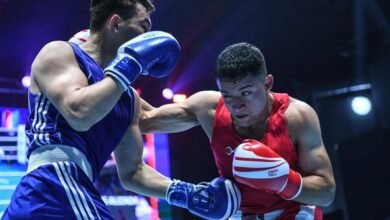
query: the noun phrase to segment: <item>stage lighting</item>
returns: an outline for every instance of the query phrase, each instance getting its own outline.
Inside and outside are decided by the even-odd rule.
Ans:
[[[371,110],[371,101],[366,97],[362,96],[358,96],[353,98],[351,103],[352,109],[356,114],[361,115],[367,115]]]
[[[165,99],[171,100],[173,98],[174,94],[172,90],[168,88],[164,88],[166,89],[163,89],[162,94]]]
[[[185,94],[175,94],[173,97],[173,102],[175,103],[179,103],[185,101],[187,97]]]
[[[30,76],[27,75],[22,78],[22,83],[23,87],[28,88],[30,85],[31,79],[30,81]]]

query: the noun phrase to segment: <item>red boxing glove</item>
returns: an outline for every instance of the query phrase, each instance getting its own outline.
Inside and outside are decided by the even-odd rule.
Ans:
[[[302,178],[300,174],[290,168],[288,162],[278,154],[271,149],[269,147],[258,141],[250,139],[246,139],[243,143],[238,146],[235,150],[233,161],[233,174],[236,181],[256,189],[260,189],[278,194],[278,195],[287,200],[291,200],[295,198],[300,194],[302,187]]]
[[[90,35],[90,31],[89,29],[85,29],[81,31],[72,36],[73,37],[68,40],[68,41],[74,43],[78,45],[80,45],[86,42],[88,39]]]

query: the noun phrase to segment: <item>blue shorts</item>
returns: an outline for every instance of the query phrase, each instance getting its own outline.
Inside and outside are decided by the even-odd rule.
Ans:
[[[37,220],[52,219],[114,219],[102,200],[100,195],[86,174],[73,162],[55,162],[55,163],[43,165],[32,171],[22,178],[15,191],[12,196],[11,201],[2,218],[6,220],[10,219],[14,220],[21,219],[37,219]]]

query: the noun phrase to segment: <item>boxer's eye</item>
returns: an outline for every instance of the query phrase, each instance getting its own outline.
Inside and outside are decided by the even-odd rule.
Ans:
[[[253,93],[250,91],[244,91],[242,94],[242,96],[247,96]]]

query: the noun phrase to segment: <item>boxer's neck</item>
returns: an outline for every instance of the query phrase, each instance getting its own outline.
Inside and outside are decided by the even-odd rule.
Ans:
[[[80,47],[90,56],[103,68],[107,66],[116,55],[117,45],[113,45],[108,38],[106,41],[102,36],[102,34],[98,33],[93,33],[89,38],[86,43],[82,44]]]

